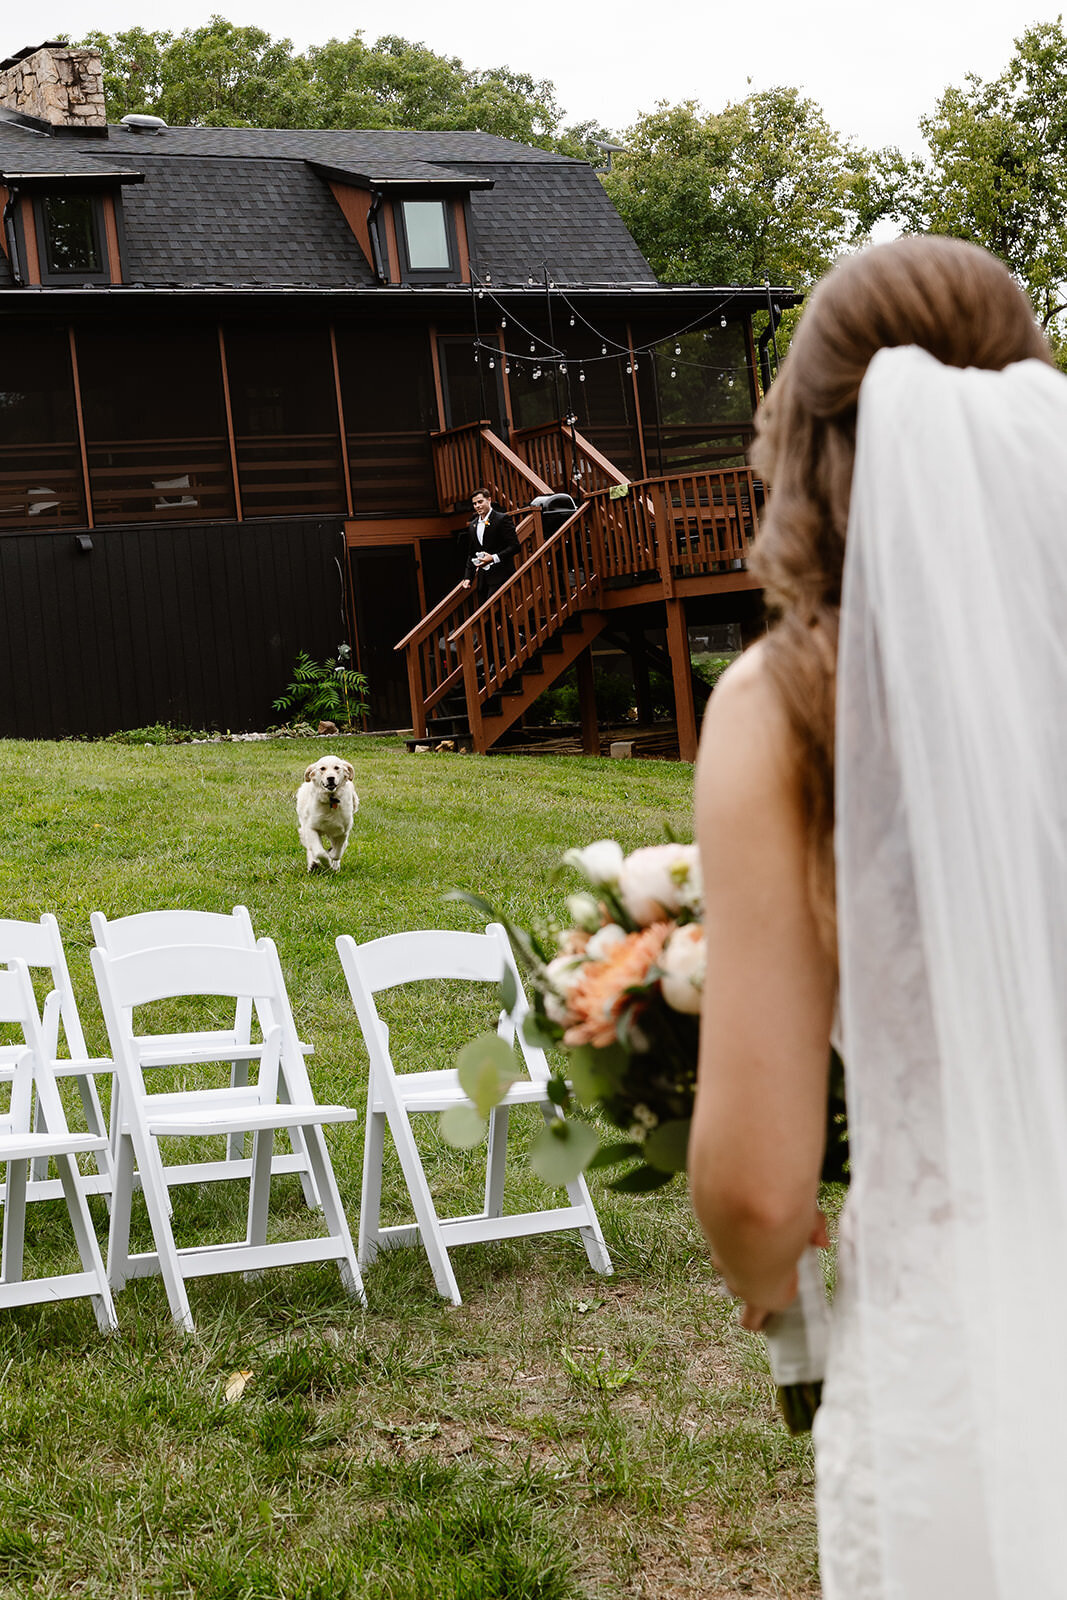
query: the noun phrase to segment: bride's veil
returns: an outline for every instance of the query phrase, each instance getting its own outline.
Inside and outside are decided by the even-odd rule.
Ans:
[[[998,372],[953,369],[913,347],[880,351],[862,384],[845,572],[838,671],[836,835],[842,1031],[853,1155],[854,1299],[874,1460],[886,1594],[906,1600],[941,1570],[946,1594],[972,1599],[1067,1596],[1067,1565],[1060,1533],[1067,1487],[1067,378],[1033,359]]]

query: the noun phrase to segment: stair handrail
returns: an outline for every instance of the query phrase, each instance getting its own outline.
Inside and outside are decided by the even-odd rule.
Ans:
[[[450,634],[449,643],[455,646],[460,659],[472,732],[481,722],[480,707],[539,650],[566,618],[590,607],[599,588],[595,530],[587,527],[587,504],[582,505],[528,557],[512,576]],[[550,594],[555,596],[551,618],[538,616]],[[475,652],[475,629],[480,626],[481,682]],[[580,542],[575,535],[593,534]]]
[[[426,715],[460,680],[462,670],[457,667],[433,684],[427,682],[440,662],[437,644],[427,644],[434,639],[447,649],[454,627],[476,602],[476,589],[464,585],[462,580],[394,646],[394,651],[406,651],[414,736],[422,738],[426,732]],[[541,507],[532,507],[515,527],[521,549],[543,542],[543,527]]]
[[[572,424],[559,417],[549,422],[513,432],[512,437],[516,449],[527,461],[527,465],[547,476],[551,455],[558,455],[556,463],[559,477],[567,481],[559,486],[564,493],[578,488],[586,496],[595,489],[628,483],[626,475]],[[539,447],[543,441],[550,441],[548,450]]]
[[[506,509],[518,508],[537,496],[551,494],[555,491],[494,432],[489,421],[484,420],[433,433],[430,437],[440,510],[447,513],[454,510],[480,486],[495,489]],[[464,488],[459,479],[468,475],[472,481]]]

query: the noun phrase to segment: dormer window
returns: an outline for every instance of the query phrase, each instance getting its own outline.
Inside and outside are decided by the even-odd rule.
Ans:
[[[38,195],[34,206],[41,279],[43,284],[111,282],[101,196],[94,194],[68,192]]]
[[[398,234],[402,257],[402,275],[405,281],[420,281],[455,282],[460,278],[453,206],[450,201],[435,199],[404,199],[395,206],[399,221]]]

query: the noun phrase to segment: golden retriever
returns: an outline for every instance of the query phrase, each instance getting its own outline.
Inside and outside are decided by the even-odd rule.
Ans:
[[[326,756],[307,767],[303,781],[296,793],[296,805],[300,843],[306,848],[308,873],[318,864],[326,865],[337,872],[346,848],[359,801],[353,786],[354,770],[350,763],[333,756]]]

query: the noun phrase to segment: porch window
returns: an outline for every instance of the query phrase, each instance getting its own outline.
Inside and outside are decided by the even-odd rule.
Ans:
[[[402,200],[398,206],[404,277],[447,281],[459,279],[454,223],[449,202],[435,199]]]
[[[35,208],[42,282],[46,284],[76,280],[80,282],[106,282],[110,280],[104,233],[101,198],[95,194],[55,193],[40,196],[36,201]]]

